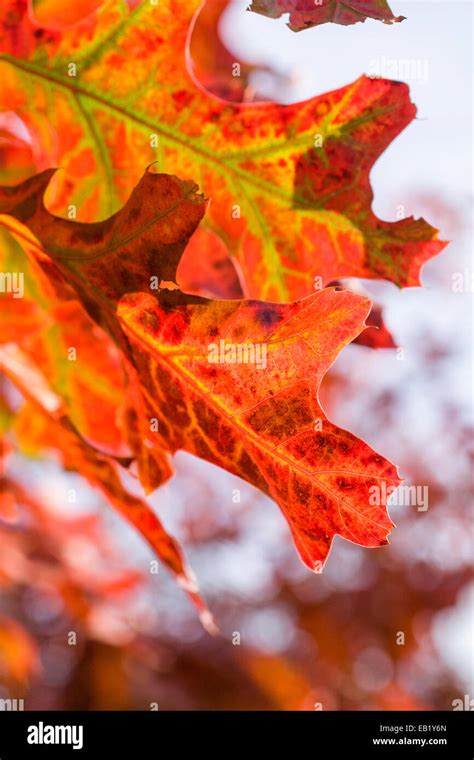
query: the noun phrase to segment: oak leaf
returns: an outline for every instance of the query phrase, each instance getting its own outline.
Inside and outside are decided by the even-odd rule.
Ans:
[[[14,188],[0,189],[0,211],[18,220],[34,234],[42,247],[38,256],[57,283],[62,279],[74,290],[91,315],[112,336],[135,371],[135,393],[141,420],[158,419],[158,430],[143,426],[149,444],[173,453],[181,448],[240,476],[276,500],[288,522],[301,559],[313,570],[321,570],[336,534],[368,547],[384,545],[391,525],[383,500],[371,497],[382,481],[395,486],[400,482],[396,468],[359,439],[328,421],[317,396],[321,380],[343,347],[363,330],[371,302],[355,293],[327,288],[295,303],[279,304],[249,300],[217,301],[162,288],[155,292],[147,284],[151,276],[173,280],[181,252],[205,210],[206,202],[191,183],[148,171],[121,212],[102,222],[88,225],[54,217],[43,206],[43,191],[51,173],[44,173]]]
[[[376,19],[388,24],[403,21],[405,17],[401,16],[395,17],[392,12],[386,0],[253,0],[248,10],[273,18],[278,18],[287,13],[290,13],[288,26],[293,31],[298,31],[329,22],[347,26],[360,22],[364,22],[367,18]]]
[[[74,290],[61,281],[59,297],[52,282],[37,264],[34,252],[38,246],[35,237],[26,237],[26,227],[21,230],[13,218],[4,216],[1,220],[0,237],[0,271],[23,276],[22,298],[7,292],[3,294],[0,315],[0,344],[15,343],[47,377],[52,391],[60,395],[71,421],[88,442],[111,454],[119,456],[128,453],[118,423],[120,406],[126,392],[123,369],[119,351],[106,333],[90,319],[78,302]],[[15,242],[15,233],[21,243]],[[25,258],[25,251],[31,254]]]
[[[418,285],[421,266],[444,247],[435,230],[423,220],[410,217],[394,222],[380,221],[371,210],[372,196],[369,174],[373,164],[389,144],[413,119],[416,111],[405,84],[363,77],[346,87],[290,106],[272,103],[230,104],[210,96],[190,74],[189,31],[199,0],[161,0],[157,6],[142,1],[131,10],[112,0],[81,24],[63,31],[40,30],[28,17],[24,0],[11,0],[3,4],[0,19],[0,73],[3,85],[0,107],[18,114],[41,154],[41,168],[58,164],[64,170],[55,178],[46,203],[53,210],[77,209],[78,218],[88,222],[108,215],[124,204],[146,165],[156,159],[161,171],[175,171],[181,178],[194,178],[212,202],[204,223],[219,235],[239,264],[246,296],[282,302],[302,297],[313,291],[315,277],[326,283],[341,277],[385,278],[401,286]]]

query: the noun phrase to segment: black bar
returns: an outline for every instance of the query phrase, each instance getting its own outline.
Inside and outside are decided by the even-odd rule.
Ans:
[[[204,752],[212,757],[223,757],[240,749],[247,754],[258,745],[264,748],[266,758],[271,751],[281,754],[283,747],[289,743],[294,746],[292,754],[313,758],[321,757],[322,750],[356,753],[362,757],[451,758],[455,760],[473,760],[473,714],[467,711],[451,712],[332,712],[328,711],[300,712],[176,712],[159,711],[153,712],[19,712],[0,712],[0,760],[22,760],[25,756],[43,758],[96,757],[105,752],[111,757],[124,758],[161,757],[188,749],[194,754]],[[50,744],[50,738],[60,743]]]

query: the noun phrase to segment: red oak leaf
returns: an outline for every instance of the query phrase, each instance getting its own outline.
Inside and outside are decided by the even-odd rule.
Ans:
[[[253,0],[248,10],[273,18],[278,18],[287,13],[291,14],[288,25],[292,31],[299,31],[322,24],[330,22],[342,25],[351,25],[359,22],[363,22],[368,18],[376,19],[388,24],[403,21],[405,17],[401,16],[395,17],[390,9],[387,0]]]
[[[65,213],[71,205],[84,222],[104,217],[123,205],[149,161],[156,160],[161,171],[171,170],[183,178],[198,177],[201,189],[212,201],[204,223],[219,235],[238,264],[246,296],[284,302],[311,294],[316,276],[326,283],[341,277],[387,278],[400,286],[418,285],[422,265],[444,247],[435,230],[422,219],[408,218],[394,222],[380,221],[371,209],[373,195],[368,176],[374,163],[389,144],[413,119],[416,111],[405,84],[362,77],[349,86],[286,107],[275,103],[231,104],[211,97],[190,74],[190,28],[199,0],[160,0],[160,4],[141,3],[131,10],[111,2],[81,24],[65,31],[41,34],[24,12],[22,0],[9,0],[0,19],[0,66],[3,88],[0,106],[16,113],[28,129],[40,155],[49,154],[49,164],[62,166],[49,191],[49,208]]]
[[[391,524],[380,487],[382,481],[396,487],[400,481],[395,467],[359,439],[329,422],[319,404],[318,391],[322,379],[341,349],[362,331],[371,303],[358,294],[328,288],[296,303],[283,305],[254,301],[211,301],[174,290],[154,290],[149,279],[173,280],[182,250],[205,210],[205,202],[193,185],[173,177],[147,172],[122,211],[104,222],[83,224],[54,217],[44,207],[42,199],[47,175],[40,175],[16,187],[0,190],[0,210],[21,221],[41,242],[40,263],[48,259],[47,270],[57,283],[62,276],[97,322],[111,334],[136,376],[132,390],[136,397],[136,413],[143,422],[158,419],[157,431],[144,424],[149,445],[171,452],[181,448],[237,474],[276,500],[286,517],[301,558],[312,569],[321,570],[335,534],[366,546],[385,545]]]

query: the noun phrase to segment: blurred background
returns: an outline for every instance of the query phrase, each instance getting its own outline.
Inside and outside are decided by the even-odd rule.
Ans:
[[[428,487],[428,509],[394,504],[389,511],[396,525],[388,547],[368,550],[337,538],[323,574],[314,576],[299,561],[278,506],[244,482],[183,452],[175,457],[176,476],[149,499],[169,530],[183,543],[204,595],[222,631],[213,639],[203,629],[189,601],[164,570],[150,574],[152,554],[132,528],[119,519],[92,489],[52,461],[9,453],[7,475],[28,488],[28,496],[18,491],[7,498],[29,514],[21,523],[10,521],[5,507],[0,524],[0,698],[25,698],[25,709],[191,709],[363,710],[450,709],[474,695],[472,647],[474,596],[472,565],[472,261],[471,257],[472,151],[472,4],[465,2],[390,2],[393,12],[409,20],[389,27],[370,20],[349,28],[329,24],[297,34],[285,27],[285,18],[276,21],[245,12],[247,1],[231,3],[220,24],[222,37],[235,59],[260,65],[250,77],[249,91],[288,104],[347,84],[364,72],[407,81],[419,115],[379,159],[371,174],[376,214],[387,221],[411,214],[427,218],[452,243],[423,269],[423,288],[400,291],[388,282],[345,283],[365,290],[380,307],[396,348],[375,349],[354,344],[345,349],[323,383],[322,401],[330,420],[356,434],[397,464],[407,484]],[[74,504],[66,497],[72,488],[78,494]]]

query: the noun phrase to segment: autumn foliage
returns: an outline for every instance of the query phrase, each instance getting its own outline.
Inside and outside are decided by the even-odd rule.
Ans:
[[[218,630],[177,539],[171,536],[149,498],[173,476],[173,455],[181,450],[228,471],[270,497],[282,511],[301,561],[319,575],[336,534],[364,547],[383,547],[393,526],[384,498],[376,502],[370,496],[381,484],[393,488],[402,483],[396,466],[358,437],[330,422],[320,400],[320,384],[344,347],[354,341],[372,349],[396,347],[379,309],[358,288],[345,288],[344,278],[381,279],[402,287],[419,286],[421,266],[446,246],[428,221],[407,217],[394,222],[381,221],[372,210],[371,167],[394,138],[414,119],[416,111],[405,84],[362,76],[347,86],[292,105],[247,100],[251,66],[243,64],[242,80],[226,74],[233,58],[214,34],[224,2],[209,3],[197,18],[198,0],[84,3],[80,13],[56,14],[54,4],[7,0],[0,9],[0,109],[10,116],[2,122],[0,149],[4,166],[0,191],[1,271],[24,274],[24,293],[1,293],[2,429],[5,461],[15,454],[56,459],[64,469],[84,478],[143,538],[193,601],[207,630]],[[315,7],[313,2],[253,2],[249,10],[275,18],[290,11],[290,28],[296,31],[328,22],[350,25],[367,17],[388,23],[398,21],[386,2],[342,3],[327,1]],[[8,525],[17,525],[19,503],[44,524],[52,547],[62,544],[42,505],[12,475],[4,476],[0,515]],[[81,617],[86,596],[116,591],[65,575],[61,580],[69,609]],[[264,664],[248,661],[257,682],[267,683]],[[278,706],[294,707],[305,688],[296,679],[293,699]],[[134,585],[136,578],[126,573],[124,583]],[[23,649],[35,660],[31,641]],[[1,636],[12,636],[9,622]]]
[[[107,336],[96,341],[91,318],[114,343],[105,348],[120,364],[126,404],[112,400],[117,439],[108,453],[117,459],[126,445],[127,468],[135,467],[147,493],[160,486],[171,474],[169,455],[182,448],[244,478],[276,500],[288,521],[297,550],[305,564],[320,571],[335,533],[367,546],[384,545],[391,525],[384,505],[372,506],[369,489],[383,480],[394,486],[400,482],[394,466],[353,436],[328,422],[318,400],[319,383],[342,347],[362,333],[370,307],[366,298],[328,288],[309,295],[316,277],[324,284],[342,276],[383,276],[401,285],[418,283],[420,265],[443,247],[424,220],[383,223],[372,214],[368,171],[379,153],[414,115],[406,87],[386,81],[363,78],[346,88],[291,107],[269,104],[230,106],[200,90],[185,65],[186,34],[192,17],[191,3],[142,4],[118,15],[116,3],[108,3],[86,22],[69,30],[40,35],[21,3],[5,8],[3,65],[5,106],[16,112],[31,132],[38,135],[46,117],[51,128],[68,140],[57,140],[55,160],[65,169],[54,178],[55,210],[65,203],[81,218],[90,219],[130,196],[123,207],[105,221],[76,221],[51,214],[43,200],[53,173],[49,170],[0,192],[0,212],[16,220],[5,224],[29,254],[34,273],[40,268],[59,305],[73,301],[78,337],[86,343],[85,376]],[[67,415],[73,415],[78,400],[73,392],[57,403],[66,405],[60,426],[78,441],[54,436],[67,464],[101,487],[180,577],[185,573],[175,542],[155,538],[162,525],[144,503],[131,509],[114,472],[101,458],[102,434],[83,423],[73,428]],[[243,292],[265,301],[216,301],[174,289],[182,253],[201,221],[217,235],[238,267]],[[265,345],[265,366],[247,363],[209,363],[210,344]],[[30,334],[17,361],[35,361],[45,384],[55,379],[31,348]],[[194,184],[157,171],[155,167],[198,179],[210,205]],[[90,382],[87,415],[97,424],[94,382]],[[156,137],[156,161],[136,186],[137,169],[149,162]],[[199,270],[207,248],[194,242],[192,268]],[[3,365],[11,380],[19,382],[7,356]],[[150,85],[150,70],[162,84],[158,92]],[[271,300],[287,301],[298,296],[304,300],[281,306]],[[48,91],[51,102],[46,111],[39,104]],[[66,62],[76,55],[80,74]],[[87,435],[97,446],[96,453],[82,437]],[[167,29],[166,37],[157,37],[154,28]],[[114,34],[114,46],[105,43]]]

